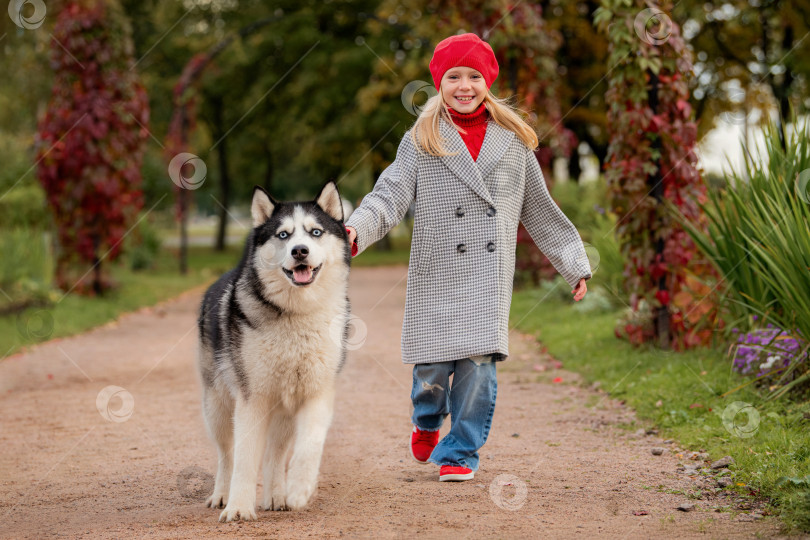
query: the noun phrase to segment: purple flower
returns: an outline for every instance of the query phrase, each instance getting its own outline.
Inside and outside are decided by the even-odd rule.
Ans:
[[[801,342],[791,335],[770,323],[764,328],[756,329],[750,332],[738,334],[736,341],[737,345],[733,361],[733,368],[742,374],[747,374],[757,371],[757,377],[770,373],[778,375],[793,362],[802,362],[808,359],[806,355],[796,359],[796,355],[803,346]],[[737,333],[738,329],[735,328],[731,330]]]

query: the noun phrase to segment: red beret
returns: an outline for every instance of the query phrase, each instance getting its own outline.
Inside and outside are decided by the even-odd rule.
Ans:
[[[490,45],[472,33],[450,36],[438,43],[435,49],[429,66],[435,86],[439,89],[442,78],[446,71],[456,66],[465,66],[478,70],[483,76],[489,89],[498,76],[499,68],[495,55]]]

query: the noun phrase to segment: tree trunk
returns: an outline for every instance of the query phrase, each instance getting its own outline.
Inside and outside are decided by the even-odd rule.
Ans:
[[[268,193],[272,193],[272,186],[273,182],[274,168],[272,151],[269,141],[263,146],[265,147],[266,163],[264,182],[264,188]]]
[[[658,339],[659,349],[670,349],[669,333],[670,321],[669,306],[662,306],[655,309],[653,313],[653,323]],[[661,174],[660,157],[656,163],[656,172],[648,178],[648,184],[652,184],[652,193],[657,202],[656,209],[660,212],[663,208],[662,202],[664,191],[663,178]],[[659,80],[657,75],[650,71],[651,90],[649,94],[649,105],[653,114],[657,114]],[[662,261],[665,242],[663,237],[659,237],[656,241],[655,250],[655,262]],[[667,275],[666,273],[658,279],[658,290],[666,290],[666,281]],[[660,136],[655,138],[652,147],[660,153],[661,145]]]
[[[213,96],[211,99],[211,104],[213,111],[213,130],[216,140],[221,141],[217,148],[220,182],[220,198],[218,212],[219,219],[214,250],[220,252],[224,251],[226,246],[228,216],[228,212],[230,197],[230,179],[228,170],[227,149],[227,144],[223,119],[223,101],[221,96]]]
[[[188,190],[183,188],[179,188],[178,199],[180,230],[179,267],[181,275],[186,275],[188,271],[187,256],[188,241],[187,234],[187,204]],[[180,148],[185,147],[187,138],[188,124],[188,118],[185,104],[179,110],[181,115],[180,142]]]
[[[93,267],[92,265],[93,274],[92,289],[95,295],[99,297],[103,295],[103,288],[101,268],[101,264],[102,262],[98,255],[99,243],[100,243],[98,237],[93,237]]]
[[[189,190],[180,188],[179,193],[179,205],[181,217],[180,218],[180,250],[179,255],[180,269],[180,273],[185,276],[188,272],[188,264],[187,260],[188,244],[187,221],[187,213]]]
[[[571,155],[568,161],[568,170],[569,178],[574,181],[578,183],[582,172],[580,161],[579,145],[577,143],[573,148]]]

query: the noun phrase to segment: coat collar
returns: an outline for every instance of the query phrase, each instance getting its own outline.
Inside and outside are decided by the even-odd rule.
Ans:
[[[457,155],[444,156],[440,158],[448,167],[455,174],[475,192],[489,204],[494,206],[494,202],[484,180],[503,156],[512,141],[515,133],[501,126],[491,119],[488,123],[486,133],[477,161],[474,161],[458,131],[443,118],[440,118],[440,132],[445,140],[445,147],[447,151]]]

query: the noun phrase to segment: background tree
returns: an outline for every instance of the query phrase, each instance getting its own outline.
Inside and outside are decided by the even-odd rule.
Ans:
[[[711,1],[686,0],[677,4],[672,16],[683,22],[684,34],[696,56],[694,68],[696,76],[691,82],[701,136],[713,128],[717,119],[748,126],[748,114],[755,111],[761,125],[767,124],[771,111],[776,110],[784,150],[784,125],[790,121],[792,108],[796,115],[805,114],[810,107],[808,80],[810,76],[810,6],[805,0],[733,0]]]
[[[549,27],[561,35],[560,45],[556,52],[556,78],[563,125],[572,133],[574,142],[568,161],[568,172],[571,179],[578,182],[582,170],[580,162],[580,142],[586,143],[599,165],[598,170],[602,171],[606,160],[609,141],[606,120],[605,93],[607,89],[607,59],[608,49],[606,37],[592,25],[593,14],[600,4],[595,0],[579,0],[573,1],[553,0],[549,2],[543,2],[545,18]]]
[[[134,70],[129,26],[118,5],[113,1],[99,2],[70,2],[60,12],[54,27],[51,49],[51,65],[55,74],[50,103],[39,125],[37,140],[38,175],[57,226],[59,245],[57,257],[57,285],[69,289],[67,266],[74,262],[89,263],[93,271],[92,288],[97,295],[103,290],[102,261],[106,256],[113,260],[121,253],[122,241],[143,203],[139,187],[141,179],[141,162],[149,115],[146,93]]]

